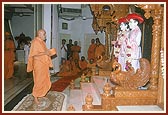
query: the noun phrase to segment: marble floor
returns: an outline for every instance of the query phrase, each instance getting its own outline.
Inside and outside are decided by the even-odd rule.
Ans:
[[[3,100],[4,110],[11,110],[15,104],[17,104],[23,96],[27,95],[27,93],[30,93],[32,88],[31,89],[33,82],[32,75],[31,73],[27,74],[26,70],[26,66],[25,63],[17,61],[14,64],[14,74],[12,78],[8,79],[4,79],[2,84],[3,92],[2,94],[4,101]],[[13,101],[14,100],[16,101]]]

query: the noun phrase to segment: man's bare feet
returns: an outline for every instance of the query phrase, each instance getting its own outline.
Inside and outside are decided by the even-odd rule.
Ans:
[[[37,105],[40,103],[41,102],[39,102],[37,97],[34,97],[34,100]]]

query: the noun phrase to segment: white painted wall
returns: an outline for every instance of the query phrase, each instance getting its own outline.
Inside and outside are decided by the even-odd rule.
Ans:
[[[29,37],[34,38],[34,19],[33,14],[32,16],[28,16],[24,17],[14,16],[11,21],[11,27],[13,31],[13,35],[14,37],[19,36],[22,32],[27,36],[31,36]]]
[[[83,50],[85,40],[84,42],[84,36],[86,33],[90,33],[94,34],[94,32],[91,25],[92,25],[92,21],[91,19],[83,20],[80,18],[77,19],[73,20],[74,21],[69,21],[61,19],[60,19],[59,23],[60,27],[59,25],[59,30],[60,34],[65,36],[65,39],[68,39],[68,37],[74,41],[72,42],[77,41],[78,41],[78,43],[81,47],[81,51],[80,56],[84,55]],[[68,23],[68,30],[62,30],[62,23]],[[68,41],[67,42],[68,44]]]

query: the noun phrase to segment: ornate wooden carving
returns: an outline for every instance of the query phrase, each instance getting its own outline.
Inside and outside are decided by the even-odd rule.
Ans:
[[[118,21],[117,23],[118,19],[119,19],[126,16],[129,12],[129,4],[121,4],[123,5],[119,4],[112,4],[114,8],[115,13],[114,14],[111,19],[113,23],[114,22],[118,24]]]
[[[102,108],[104,111],[117,111],[117,110],[116,106],[127,105],[156,105],[157,101],[157,91],[143,90],[122,90],[116,89],[115,92],[115,94],[110,96],[105,96],[101,95],[101,100],[102,98],[101,102]]]
[[[150,84],[151,82],[150,88],[154,90],[157,90],[158,88],[158,82],[160,62],[159,63],[160,59],[160,54],[159,56],[161,47],[162,27],[163,17],[163,11],[164,7],[160,4],[148,4],[146,5],[142,4],[138,4],[140,5],[136,5],[141,8],[145,11],[145,12],[144,16],[148,19],[150,16],[153,17],[154,23],[152,27],[153,27],[152,35],[153,33],[152,47],[151,64],[151,75]]]
[[[93,18],[92,27],[96,35],[97,35],[97,34],[100,30],[96,19],[94,15]]]
[[[91,10],[93,14],[93,16],[94,16],[92,25],[93,29],[94,30],[96,34],[100,31],[103,32],[104,30],[105,34],[105,42],[106,52],[106,56],[110,58],[111,60],[110,54],[112,50],[110,50],[111,44],[111,42],[110,42],[112,39],[115,40],[117,35],[117,31],[116,33],[117,27],[118,22],[117,24],[117,22],[119,18],[124,17],[128,14],[129,10],[129,5],[127,4],[121,4],[123,5],[117,4],[90,4]],[[104,8],[109,8],[108,10]]]
[[[150,64],[148,60],[144,58],[141,58],[140,61],[140,69],[137,70],[135,74],[134,69],[129,70],[128,72],[124,71],[121,71],[121,66],[118,62],[114,62],[112,66],[113,66],[114,71],[110,73],[112,74],[111,75],[110,80],[115,83],[117,84],[116,87],[116,89],[123,89],[128,90],[133,89],[137,89],[142,86],[143,86],[149,81],[150,77]]]
[[[113,67],[118,67],[118,69],[114,70],[111,74],[111,81],[116,83],[116,87],[113,88],[113,94],[109,94],[111,93],[109,91],[112,89],[110,88],[107,83],[104,88],[104,92],[101,96],[101,105],[99,109],[97,110],[110,111],[117,111],[116,106],[121,105],[154,105],[158,104],[162,106],[163,108],[164,102],[163,97],[164,99],[163,92],[164,94],[163,87],[163,80],[162,67],[164,66],[162,58],[164,50],[164,38],[163,33],[164,35],[163,27],[164,23],[163,18],[163,5],[157,4],[139,4],[135,7],[139,7],[145,11],[145,12],[144,16],[148,19],[150,17],[152,17],[154,21],[152,34],[153,34],[152,46],[151,63],[147,60],[143,58],[140,59],[140,69],[138,69],[135,73],[132,68],[127,72],[125,72],[121,71],[121,66],[117,62],[113,63]],[[92,11],[95,11],[94,15],[98,17],[99,15],[104,14],[99,10],[103,7],[102,6],[100,7],[98,3],[97,5],[92,5]],[[149,89],[145,90],[139,90],[138,87],[145,85],[149,80],[150,84],[150,85]],[[112,15],[116,14],[113,12],[111,16],[111,26],[114,25],[116,18],[112,16]],[[109,24],[108,27],[106,22],[105,32],[109,34],[111,30],[109,28]],[[94,110],[95,105],[92,105],[90,110]],[[102,59],[99,63],[103,68],[105,63],[102,65],[100,62],[103,62]],[[109,8],[115,8],[113,7],[118,5],[111,5],[113,6]],[[83,107],[86,108],[85,104]],[[82,110],[88,110],[86,109],[88,108],[84,109]],[[122,6],[121,4],[118,6]]]

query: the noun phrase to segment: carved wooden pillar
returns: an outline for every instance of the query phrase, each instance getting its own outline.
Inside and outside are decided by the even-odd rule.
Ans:
[[[105,45],[106,49],[106,56],[109,57],[110,55],[110,54],[109,50],[110,52],[109,48],[110,44],[109,39],[110,41],[111,28],[111,23],[107,23],[106,25],[105,34],[105,40],[106,38],[105,42],[106,46]]]
[[[161,106],[162,109],[164,109],[164,92],[165,94],[164,89],[164,79],[165,81],[164,77],[165,75],[164,71],[165,67],[164,69],[165,64],[164,57],[164,48],[162,48],[162,43],[161,41],[161,46],[160,59],[161,57],[160,62],[160,68],[159,72],[158,85],[159,86],[158,89],[158,97],[157,104]]]
[[[92,27],[96,35],[97,35],[97,34],[99,31],[100,30],[98,26],[97,21],[95,18],[95,15],[93,18]]]
[[[164,38],[164,26],[165,24],[163,20],[162,23],[162,31],[161,44],[160,59],[160,68],[159,72],[158,87],[159,85],[158,92],[158,102],[157,102],[160,106],[163,110],[164,109],[163,105],[164,107],[164,92],[165,94],[164,89],[164,83],[165,77],[164,77],[165,75],[164,71],[165,67],[164,52],[165,51],[164,48],[164,41],[165,43]]]
[[[163,13],[163,9],[161,8],[157,9],[156,9],[154,13],[153,20],[154,20],[153,31],[153,35],[152,50],[151,63],[152,61],[151,66],[151,77],[150,81],[151,81],[150,89],[157,89],[158,87],[158,82],[160,62],[159,63],[160,59],[160,49],[161,45],[162,29]]]
[[[153,17],[154,23],[152,27],[153,29],[152,33],[153,37],[152,44],[151,63],[151,74],[150,85],[150,89],[155,90],[159,89],[158,88],[158,82],[160,62],[160,50],[161,46],[162,30],[163,13],[163,7],[159,4],[150,4],[148,5],[137,5],[140,7],[145,10],[145,12],[144,16],[147,18],[149,18],[151,16]]]
[[[111,32],[112,36],[111,37],[111,41],[113,41],[117,40],[117,33],[118,27],[117,26],[119,25],[115,24],[111,24]],[[111,45],[111,57],[110,57],[113,63],[114,58],[113,53],[114,55],[114,48],[112,44]]]

